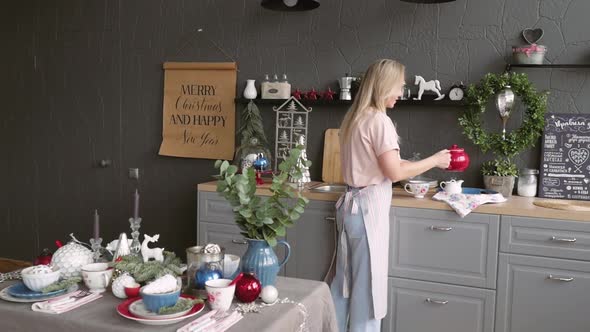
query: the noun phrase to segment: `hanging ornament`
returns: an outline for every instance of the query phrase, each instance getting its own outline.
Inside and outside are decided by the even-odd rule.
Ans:
[[[502,138],[505,139],[506,131],[506,125],[509,118],[514,105],[515,99],[515,94],[511,89],[510,85],[506,85],[505,88],[500,91],[496,96],[495,103],[502,121],[503,129],[502,134]]]
[[[260,296],[263,301],[264,302],[268,304],[274,303],[277,300],[278,296],[278,290],[272,285],[266,285],[262,290]]]
[[[52,255],[51,251],[47,248],[44,248],[42,252],[34,261],[34,265],[48,265],[50,264],[52,259]]]
[[[252,274],[244,273],[242,277],[236,282],[235,294],[239,301],[245,303],[249,303],[255,301],[261,293],[262,287],[260,281]]]
[[[83,245],[74,237],[72,232],[69,236],[73,239],[67,244],[59,248],[52,256],[51,264],[55,266],[61,270],[61,274],[64,279],[68,279],[74,277],[81,277],[81,267],[94,262],[92,251]]]
[[[128,286],[132,285],[136,283],[134,278],[130,275],[128,273],[124,273],[118,277],[112,282],[112,286],[111,286],[113,294],[117,297],[121,299],[123,299],[127,298],[127,296],[125,292],[125,287]]]

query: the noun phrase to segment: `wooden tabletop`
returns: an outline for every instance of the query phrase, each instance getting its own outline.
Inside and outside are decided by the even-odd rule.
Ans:
[[[488,214],[506,215],[528,217],[568,220],[590,222],[590,212],[572,211],[568,211],[542,207],[533,204],[537,201],[552,201],[547,199],[513,196],[503,203],[485,204],[477,208],[474,212]],[[417,199],[408,194],[402,188],[394,188],[392,200],[392,206],[397,207],[422,208],[426,209],[447,210],[452,210],[447,203],[431,200],[433,193],[428,194],[424,199]],[[312,200],[335,201],[339,198],[340,193],[325,193],[311,192],[307,189],[303,189],[304,196]],[[216,192],[216,181],[209,182],[198,184],[197,188],[201,191]],[[270,196],[269,185],[266,184],[259,187],[256,194],[262,196]],[[318,182],[311,182],[306,188],[321,184]]]

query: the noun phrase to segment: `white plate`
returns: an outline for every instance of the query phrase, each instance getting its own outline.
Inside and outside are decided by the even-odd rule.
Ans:
[[[174,318],[164,319],[148,319],[136,317],[129,311],[129,307],[135,302],[136,302],[142,299],[133,298],[135,299],[129,299],[119,304],[116,309],[118,314],[123,317],[127,319],[136,321],[142,324],[158,326],[163,325],[168,325],[177,323],[187,318],[193,317],[202,311],[205,307],[204,303],[197,304],[189,311],[182,316]]]
[[[185,315],[192,310],[192,307],[186,310],[177,313],[161,315],[148,310],[144,304],[142,299],[138,301],[134,302],[129,306],[129,311],[134,315],[138,317],[153,320],[158,320],[176,318]]]
[[[41,302],[50,299],[67,295],[78,290],[78,284],[75,284],[68,289],[65,293],[60,293],[55,295],[51,295],[46,297],[32,299],[22,298],[18,298],[13,296],[8,293],[8,287],[4,288],[5,289],[0,290],[0,299],[2,299],[11,302],[22,303],[26,303]]]

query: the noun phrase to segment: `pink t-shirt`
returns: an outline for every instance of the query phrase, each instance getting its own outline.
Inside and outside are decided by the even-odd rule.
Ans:
[[[341,158],[341,164],[344,182],[349,185],[355,187],[362,187],[374,184],[381,184],[386,178],[379,168],[378,157],[385,152],[393,150],[399,150],[398,137],[395,126],[386,113],[382,112],[370,111],[361,116],[351,130],[351,136],[350,143],[340,146]]]

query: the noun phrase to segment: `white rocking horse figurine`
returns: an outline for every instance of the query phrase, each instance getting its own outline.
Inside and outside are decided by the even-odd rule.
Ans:
[[[422,76],[416,75],[415,81],[415,85],[419,85],[419,89],[418,96],[417,98],[412,98],[415,100],[421,100],[424,91],[431,91],[435,92],[438,96],[435,100],[441,100],[445,97],[445,93],[441,95],[440,91],[441,89],[440,82],[437,80],[432,80],[427,82]]]
[[[151,237],[144,233],[144,240],[141,247],[141,253],[144,262],[148,262],[150,258],[152,258],[157,261],[162,262],[164,260],[163,256],[163,252],[164,248],[149,248],[147,243],[153,242],[157,242],[159,238],[159,233]]]

